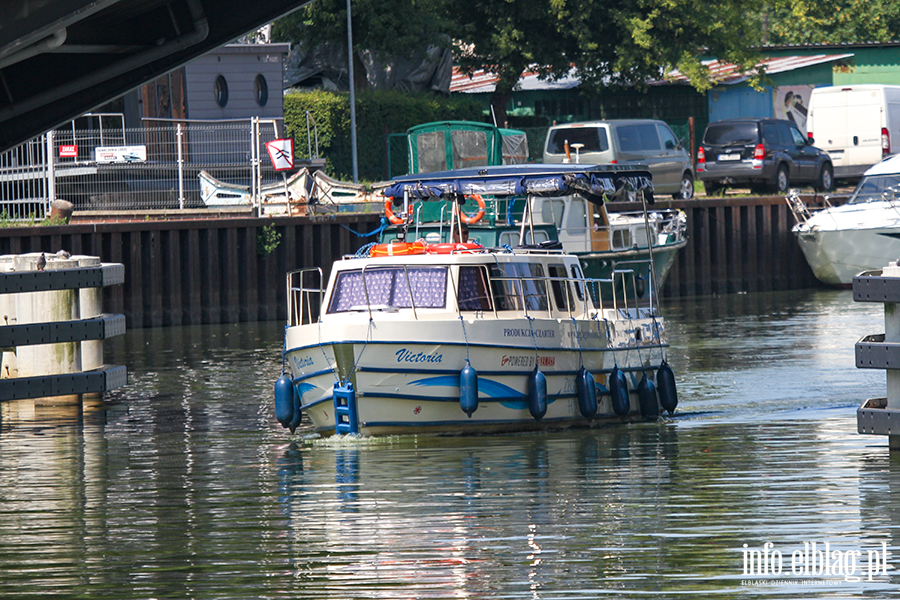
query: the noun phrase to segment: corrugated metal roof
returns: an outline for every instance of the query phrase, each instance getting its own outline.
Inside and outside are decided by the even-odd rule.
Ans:
[[[494,91],[498,76],[492,73],[488,73],[483,70],[476,71],[471,76],[460,73],[459,69],[454,66],[450,87],[450,92],[465,93],[490,93]],[[555,81],[540,80],[538,74],[533,71],[525,71],[519,81],[518,90],[528,91],[568,89],[575,88],[580,84],[580,80],[571,73],[565,77]]]
[[[835,61],[855,56],[851,53],[827,55],[823,54],[804,56],[796,56],[774,57],[764,58],[756,66],[765,66],[766,73],[770,75]],[[702,62],[710,71],[712,80],[719,84],[730,85],[740,83],[748,79],[748,75],[739,71],[735,64],[714,60],[708,60]],[[688,83],[688,78],[675,69],[663,80],[652,82],[656,84],[662,84],[669,83],[684,84]]]
[[[852,57],[852,52],[842,54],[821,54],[809,56],[793,56],[765,58],[758,64],[766,66],[766,72],[771,75]],[[450,87],[450,92],[465,93],[493,93],[498,77],[494,74],[479,70],[471,76],[460,73],[459,69],[454,66]],[[581,81],[572,73],[557,81],[542,81],[535,71],[526,71],[520,79],[518,89],[524,91],[570,89],[578,86]],[[732,85],[748,80],[748,75],[739,72],[735,64],[715,60],[702,61],[710,69],[713,80],[719,84]],[[665,79],[649,82],[653,85],[676,84],[688,84],[688,78],[675,69]]]

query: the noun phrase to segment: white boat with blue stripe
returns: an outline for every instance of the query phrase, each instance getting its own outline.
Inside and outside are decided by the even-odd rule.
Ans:
[[[485,248],[476,243],[430,244],[409,240],[378,245],[334,263],[326,286],[321,269],[302,269],[287,274],[288,316],[284,345],[284,373],[275,384],[276,417],[286,428],[329,435],[457,434],[590,426],[605,420],[653,419],[677,406],[674,376],[666,361],[667,342],[653,278],[649,279],[650,293],[635,294],[635,266],[622,267],[608,280],[585,279],[578,258],[564,252],[554,243],[515,247]],[[465,196],[560,196],[577,193],[595,203],[618,192],[653,198],[649,173],[622,168],[573,165],[521,165],[423,174],[398,178],[385,191],[401,215],[413,215],[417,202],[448,202],[455,207]]]

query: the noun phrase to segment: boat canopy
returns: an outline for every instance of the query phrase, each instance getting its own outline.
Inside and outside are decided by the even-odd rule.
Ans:
[[[618,197],[629,191],[641,192],[652,205],[652,180],[649,171],[614,165],[593,166],[589,165],[534,165],[514,165],[467,169],[410,175],[395,178],[383,192],[386,197],[401,198],[407,193],[410,200],[448,200],[460,196],[483,195],[497,197],[524,196],[563,196],[579,193],[598,205],[603,203],[604,197]]]
[[[437,172],[447,169],[457,169],[526,163],[528,158],[527,136],[523,131],[499,128],[489,124],[469,121],[440,121],[420,125],[410,128],[407,132],[410,172],[415,173]]]

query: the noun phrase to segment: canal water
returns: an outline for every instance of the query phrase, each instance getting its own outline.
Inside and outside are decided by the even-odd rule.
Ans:
[[[372,440],[306,438],[280,429],[273,417],[272,384],[280,372],[281,324],[267,323],[135,330],[106,344],[108,360],[129,366],[129,386],[107,395],[106,403],[79,409],[12,403],[0,407],[0,598],[388,599],[779,598],[900,598],[900,456],[889,456],[886,438],[856,434],[855,410],[863,399],[885,394],[885,374],[854,367],[854,344],[862,335],[884,331],[882,305],[853,303],[850,291],[808,291],[671,302],[665,308],[681,402],[676,416],[657,423],[622,424],[581,431],[521,435],[446,437],[403,436]]]

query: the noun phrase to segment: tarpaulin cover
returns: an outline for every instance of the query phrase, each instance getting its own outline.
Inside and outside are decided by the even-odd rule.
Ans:
[[[384,191],[385,196],[399,198],[408,193],[411,200],[445,200],[458,195],[477,195],[501,197],[518,196],[561,196],[580,193],[594,202],[602,202],[603,196],[611,196],[623,190],[652,191],[651,174],[645,170],[618,169],[614,170],[582,165],[515,165],[501,167],[457,170],[400,177],[394,180]]]

